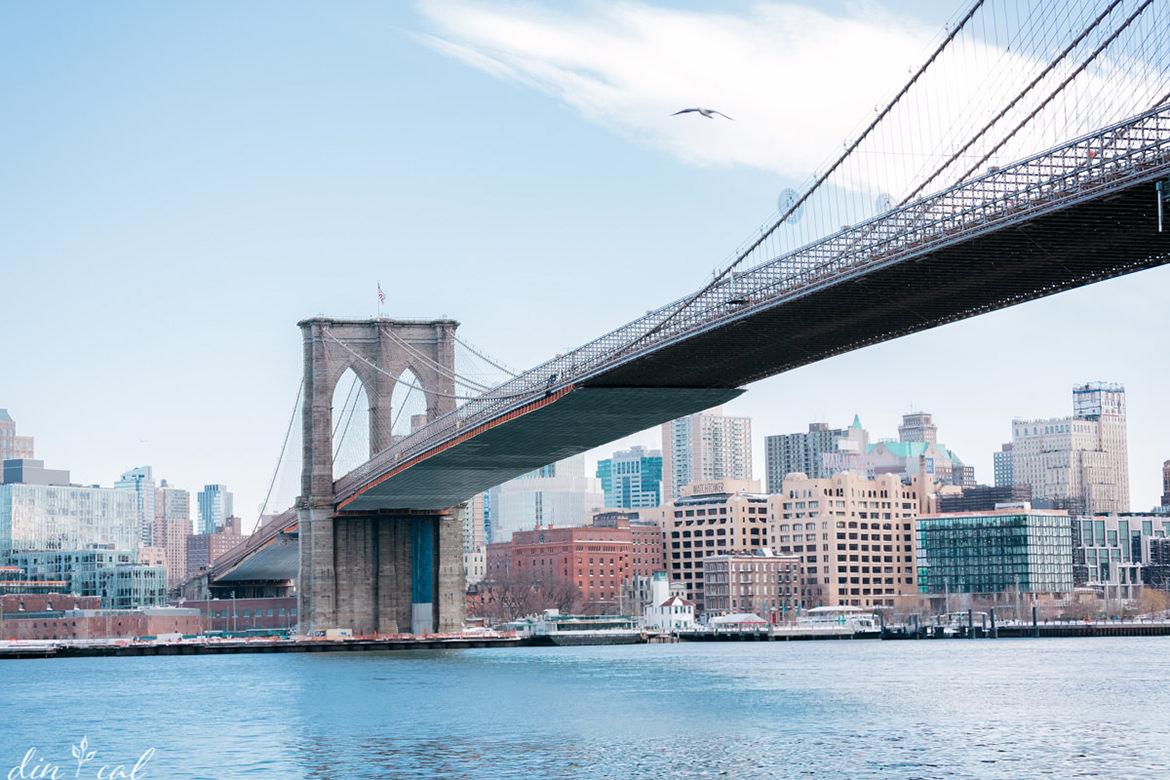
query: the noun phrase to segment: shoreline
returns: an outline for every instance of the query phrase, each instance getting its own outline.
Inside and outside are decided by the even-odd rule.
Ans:
[[[529,637],[509,636],[445,636],[336,639],[297,637],[286,639],[251,639],[203,641],[115,641],[91,644],[66,644],[49,640],[0,643],[0,660],[60,658],[167,656],[337,652],[363,652],[544,646],[559,644],[566,646],[657,643],[665,641],[706,643],[711,642],[764,642],[852,640],[905,641],[951,639],[1073,638],[1170,636],[1170,623],[1103,623],[1007,625],[997,627],[995,637],[977,625],[969,637],[965,627],[956,630],[927,625],[914,634],[892,628],[885,632],[840,630],[712,631],[683,632],[675,638],[638,633],[619,643],[611,637],[574,637],[568,642],[550,642],[546,636]]]

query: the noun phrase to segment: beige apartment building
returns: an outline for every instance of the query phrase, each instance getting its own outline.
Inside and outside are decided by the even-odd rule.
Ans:
[[[751,553],[768,546],[771,506],[768,496],[759,492],[759,480],[725,480],[682,486],[683,495],[659,508],[639,509],[639,515],[649,520],[658,520],[663,529],[666,567],[671,580],[685,584],[688,599],[700,605],[704,603],[704,584],[703,561],[705,556],[735,553]]]
[[[800,555],[804,580],[803,601],[805,607],[829,606],[896,607],[917,599],[915,536],[915,525],[923,495],[918,476],[908,487],[895,475],[882,475],[871,481],[844,472],[827,479],[812,479],[798,472],[784,478],[781,494],[770,496],[774,521],[769,537],[776,555]]]

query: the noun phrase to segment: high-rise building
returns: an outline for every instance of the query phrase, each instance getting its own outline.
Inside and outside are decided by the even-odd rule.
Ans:
[[[538,526],[583,526],[593,513],[603,508],[605,499],[599,479],[585,476],[584,455],[577,455],[530,472],[493,488],[490,492],[490,525],[487,543],[507,542],[515,531],[533,529]]]
[[[1162,470],[1163,486],[1163,494],[1161,498],[1161,507],[1170,508],[1170,459],[1164,462]]]
[[[1012,468],[1014,481],[1031,485],[1035,505],[1069,510],[1073,514],[1109,514],[1129,511],[1128,469],[1124,386],[1098,382],[1073,387],[1074,414],[1070,417],[1031,420],[1013,419]]]
[[[903,424],[899,426],[899,441],[904,442],[914,442],[937,443],[937,426],[932,423],[932,415],[924,412],[914,412],[903,416]]]
[[[483,578],[485,570],[485,543],[484,539],[485,527],[485,493],[481,492],[476,494],[458,507],[459,515],[461,520],[462,546],[465,580],[467,585],[475,584]]]
[[[240,534],[239,519],[231,516],[212,533],[189,535],[186,541],[186,560],[184,581],[189,580],[199,573],[201,569],[210,569],[217,559],[248,538]]]
[[[144,546],[159,546],[155,540],[155,508],[157,497],[157,489],[150,466],[141,466],[124,473],[114,484],[114,489],[128,491],[134,494],[138,512],[139,534],[139,545]]]
[[[203,491],[197,494],[199,515],[198,522],[198,533],[203,534],[213,533],[224,524],[228,517],[233,516],[233,497],[224,484],[206,484]]]
[[[957,454],[938,442],[937,427],[933,422],[929,413],[916,412],[903,416],[903,423],[898,428],[900,438],[898,442],[882,441],[868,448],[867,464],[871,475],[899,474],[905,483],[909,483],[914,474],[925,474],[928,480],[959,487],[975,487],[974,468],[964,464]]]
[[[192,530],[190,508],[189,491],[169,486],[166,480],[162,480],[156,494],[154,544],[165,549],[167,564],[167,589],[181,585],[185,576],[186,547],[187,539]]]
[[[870,447],[868,461],[871,473],[875,476],[890,474],[898,475],[904,482],[910,482],[914,475],[923,474],[929,480],[959,487],[975,486],[973,468],[965,466],[958,456],[941,444],[921,442],[896,442],[882,441]]]
[[[1009,487],[1015,484],[1013,468],[1012,467],[1012,444],[1006,443],[1002,445],[1001,451],[993,453],[994,482],[995,486],[1000,488]]]
[[[629,509],[658,506],[661,502],[663,457],[661,451],[647,449],[635,445],[632,449],[615,452],[612,457],[598,462],[596,473],[605,495],[605,506],[609,508],[624,508]]]
[[[0,485],[0,555],[30,551],[77,551],[100,547],[126,552],[136,558],[139,545],[137,504],[134,494],[124,490],[69,485],[68,471],[46,470],[40,461],[10,460],[5,463],[5,484]]]
[[[853,425],[846,429],[831,429],[824,423],[810,423],[808,432],[769,436],[765,438],[766,492],[775,493],[781,490],[784,477],[791,473],[801,473],[817,478],[827,478],[838,472],[865,468],[862,462],[868,447],[868,435],[862,427],[859,418],[855,415]]]
[[[7,460],[15,458],[15,422],[9,414],[7,409],[0,408],[0,461]]]
[[[35,458],[33,437],[16,435],[16,423],[6,409],[0,408],[0,480],[3,480],[3,461],[13,459],[31,459]]]
[[[720,406],[706,412],[694,414],[664,423],[662,427],[663,481],[670,498],[679,498],[685,485],[729,479],[748,480],[752,478],[751,437],[751,419],[744,417],[724,417]]]
[[[895,606],[917,596],[915,538],[915,525],[924,492],[920,478],[916,475],[909,486],[892,473],[869,480],[844,471],[828,479],[811,479],[802,474],[792,474],[784,481],[781,493],[770,497],[774,519],[770,535],[773,550],[782,555],[800,555],[804,579],[803,602],[806,606],[846,606],[869,607]]]
[[[483,547],[485,527],[484,523],[485,509],[484,503],[486,494],[481,492],[476,494],[458,507],[461,524],[462,548],[464,552],[470,552]]]

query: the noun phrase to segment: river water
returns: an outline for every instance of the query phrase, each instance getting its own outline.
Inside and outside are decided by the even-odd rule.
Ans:
[[[287,778],[817,778],[1170,778],[1170,638],[733,643],[401,652],[30,660],[0,662],[0,777],[92,778]]]

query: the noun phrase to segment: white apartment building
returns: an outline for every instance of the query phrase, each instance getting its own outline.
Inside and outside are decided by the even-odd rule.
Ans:
[[[751,420],[745,417],[724,417],[720,406],[705,412],[690,415],[662,424],[663,485],[668,494],[663,499],[679,498],[685,485],[729,479],[748,480],[752,479]]]
[[[1017,483],[1031,485],[1034,502],[1045,501],[1076,514],[1111,514],[1129,511],[1129,486],[1124,386],[1106,383],[1090,383],[1073,388],[1074,415],[1067,417],[1034,420],[1014,419],[1011,453],[1013,479]]]

